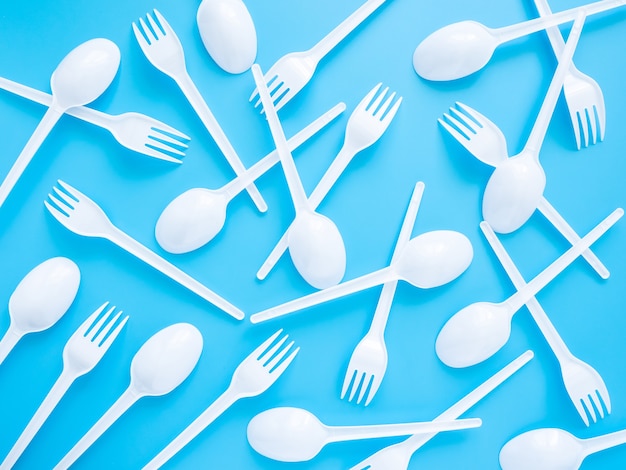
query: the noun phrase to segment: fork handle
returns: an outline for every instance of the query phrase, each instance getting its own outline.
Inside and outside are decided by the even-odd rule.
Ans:
[[[350,33],[383,4],[387,0],[368,0],[341,23],[337,26],[313,47],[308,51],[317,63],[326,55]]]
[[[175,438],[144,467],[143,470],[155,470],[161,467],[167,462],[231,406],[240,398],[229,388],[221,395],[203,412]]]
[[[39,430],[76,378],[76,375],[69,372],[64,368],[62,372],[38,408],[0,466],[0,470],[8,470],[12,468]]]
[[[214,305],[238,320],[242,320],[245,314],[239,309],[193,278],[181,270],[116,227],[112,226],[106,238],[123,249],[146,263],[196,294]]]

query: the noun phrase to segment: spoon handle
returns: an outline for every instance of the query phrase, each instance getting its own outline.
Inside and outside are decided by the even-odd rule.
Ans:
[[[48,109],[11,168],[3,181],[0,185],[0,207],[3,204],[23,172],[30,162],[34,155],[54,126],[64,113],[54,104]]]
[[[0,366],[12,350],[23,335],[23,333],[13,326],[12,322],[5,334],[0,341]]]
[[[626,430],[622,430],[611,433],[583,440],[583,444],[587,455],[605,450],[617,446],[622,445],[626,443]]]
[[[203,412],[189,425],[146,465],[141,470],[156,470],[160,468],[190,442],[201,432],[230,407],[238,398],[236,394],[230,388],[221,395]]]
[[[320,61],[325,56],[349,34],[383,4],[387,0],[368,0],[316,44],[309,52],[316,63]]]
[[[185,72],[173,77],[176,82],[211,136],[231,167],[237,175],[243,174],[246,170],[242,162],[225,133],[191,78],[185,70]],[[259,211],[262,212],[267,212],[267,204],[252,181],[246,188],[251,198]]]
[[[482,420],[478,418],[471,418],[467,419],[444,420],[436,421],[380,425],[356,426],[339,426],[327,427],[329,433],[328,442],[338,442],[365,439],[392,437],[417,434],[437,433],[445,431],[450,431],[468,429],[482,426]]]
[[[626,4],[626,0],[602,0],[595,2],[565,10],[546,16],[525,21],[509,26],[491,29],[491,32],[496,35],[500,44],[529,35],[536,32],[571,21],[575,20],[578,14],[582,12],[585,16],[589,16],[619,7]]]
[[[332,300],[385,283],[398,278],[390,266],[377,271],[331,287],[283,304],[254,314],[250,317],[251,323],[258,323],[289,314],[302,309],[323,303]]]
[[[538,158],[538,153],[544,139],[566,76],[571,66],[573,57],[582,29],[585,19],[584,13],[579,13],[570,32],[568,39],[564,48],[558,59],[558,64],[537,117],[524,148],[525,151],[529,151],[534,153],[537,160]]]
[[[518,310],[531,298],[551,281],[570,264],[596,241],[611,227],[622,217],[624,213],[623,209],[618,208],[601,222],[584,237],[522,288],[503,302],[514,312]]]
[[[75,374],[70,374],[64,369],[36,411],[0,466],[0,470],[7,470],[12,468],[39,430],[76,378]]]
[[[116,227],[112,225],[105,237],[109,240],[134,256],[138,258],[207,301],[214,305],[238,320],[242,320],[245,316],[242,311],[186,273],[134,239]]]
[[[251,69],[269,126],[284,172],[287,183],[295,208],[296,212],[303,210],[311,210],[308,202],[307,197],[291,153],[271,97],[260,68],[258,64],[254,64]]]
[[[118,399],[72,448],[54,468],[53,470],[65,470],[75,463],[78,458],[121,416],[140,398],[133,390],[129,387]]]

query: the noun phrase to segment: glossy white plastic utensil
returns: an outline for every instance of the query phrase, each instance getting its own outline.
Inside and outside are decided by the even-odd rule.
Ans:
[[[435,349],[440,360],[448,366],[458,368],[467,367],[482,362],[497,352],[509,339],[512,317],[517,311],[577,258],[583,251],[597,240],[623,216],[624,211],[620,208],[615,210],[584,237],[523,287],[501,303],[478,302],[465,307],[450,318],[442,328],[436,340]]]
[[[278,60],[268,71],[264,77],[264,81],[269,89],[275,108],[279,110],[289,101],[310,81],[320,61],[351,32],[383,4],[387,0],[367,0],[366,2],[308,51],[289,53]],[[258,85],[248,100],[253,101],[256,97],[255,107],[266,107],[259,98]]]
[[[436,432],[427,434],[417,434],[412,436],[400,443],[391,445],[382,449],[354,466],[351,470],[404,470],[408,468],[412,455],[420,448],[438,434]],[[533,352],[529,350],[521,355],[472,391],[434,419],[433,422],[453,420],[458,418],[510,377],[533,358]]]
[[[456,231],[440,230],[425,233],[411,239],[398,254],[396,259],[387,267],[343,283],[277,306],[252,315],[250,319],[252,323],[258,323],[289,314],[293,312],[376,286],[397,280],[403,280],[416,287],[426,289],[440,286],[450,282],[458,277],[467,269],[473,257],[473,251],[471,243],[466,236]]]
[[[488,180],[483,196],[482,207],[483,217],[497,233],[509,233],[515,231],[526,222],[535,211],[543,195],[546,183],[545,172],[539,161],[539,154],[567,72],[582,30],[584,18],[581,14],[575,21],[538,115],[525,145],[521,152],[498,165]]]
[[[391,105],[397,93],[393,92],[387,96],[388,87],[379,93],[383,83],[379,83],[361,100],[352,113],[346,126],[344,142],[339,152],[310,195],[308,201],[312,208],[317,208],[357,153],[371,146],[381,138],[394,118],[402,101],[401,96]],[[288,230],[275,246],[258,271],[257,278],[263,280],[276,264],[288,247]]]
[[[387,368],[388,356],[384,336],[385,329],[398,281],[384,283],[369,330],[356,346],[351,356],[344,379],[341,392],[342,400],[350,390],[348,401],[352,401],[358,390],[357,405],[365,398],[364,406],[368,406],[381,384]],[[392,265],[396,259],[398,255],[407,244],[411,236],[425,186],[423,182],[418,182],[415,186],[405,215],[391,260]]]
[[[11,168],[0,185],[0,206],[4,203],[19,178],[46,137],[64,113],[70,108],[87,104],[99,97],[108,87],[117,73],[120,61],[120,52],[117,46],[108,39],[98,38],[84,42],[68,53],[55,69],[51,77],[50,84],[52,92],[52,103]]]
[[[162,467],[166,463],[232,405],[238,400],[259,395],[264,392],[282,375],[298,353],[300,349],[299,347],[293,348],[293,341],[283,346],[289,336],[285,335],[278,339],[282,333],[281,329],[264,342],[242,361],[233,374],[230,384],[224,392],[184,430],[142,469],[145,470],[155,470]]]
[[[626,4],[626,0],[602,0],[596,2],[562,11],[551,15],[522,22],[510,26],[493,29],[485,26],[475,21],[464,21],[452,24],[435,31],[422,41],[414,51],[413,60],[413,66],[418,75],[428,80],[439,81],[455,80],[469,75],[478,71],[488,63],[497,47],[504,43],[550,27],[574,20],[580,12],[588,16],[618,7]]]
[[[345,273],[346,265],[346,252],[342,236],[334,222],[327,217],[315,211],[308,200],[287,143],[282,127],[271,99],[270,94],[263,80],[262,73],[258,64],[254,64],[251,69],[263,103],[265,107],[265,113],[270,129],[283,169],[295,210],[295,218],[288,231],[287,237],[290,255],[297,270],[304,279],[312,286],[321,289],[335,285],[340,282]]]
[[[611,402],[607,388],[600,374],[591,366],[573,355],[535,297],[533,297],[525,304],[556,357],[559,363],[564,384],[569,396],[585,425],[589,426],[589,417],[596,423],[597,415],[604,418],[604,408],[609,415],[611,411]],[[483,221],[480,225],[482,232],[517,290],[522,289],[526,284],[517,268],[496,235],[487,223]]]
[[[313,459],[329,443],[366,439],[391,437],[475,428],[482,425],[482,420],[475,418],[458,420],[358,426],[326,426],[315,415],[301,408],[287,407],[279,407],[264,411],[252,418],[247,427],[247,438],[249,443],[256,452],[274,460],[286,462],[301,462]]]
[[[580,71],[572,62],[564,80],[563,93],[568,109],[575,136],[577,148],[581,149],[581,132],[582,134],[582,143],[586,148],[590,142],[594,144],[598,141],[602,141],[604,137],[606,121],[605,103],[602,90],[594,79]],[[546,29],[549,40],[557,58],[561,55],[566,44],[557,25]],[[538,12],[541,17],[550,16],[552,12],[547,0],[533,0]]]
[[[186,253],[199,248],[214,238],[223,228],[226,218],[226,210],[231,200],[235,197],[248,185],[249,181],[257,179],[279,162],[278,152],[273,151],[239,176],[217,190],[201,188],[192,188],[179,195],[168,204],[157,220],[155,231],[156,240],[162,248],[171,253]],[[345,110],[345,103],[340,103],[314,121],[295,135],[287,142],[291,151],[296,149],[333,120]]]
[[[207,51],[217,65],[227,72],[234,74],[239,74],[248,70],[254,62],[257,52],[257,39],[256,30],[251,16],[243,0],[202,0],[197,13],[197,23],[203,43]]]
[[[592,454],[626,443],[626,430],[619,431],[591,438],[581,439],[564,430],[556,428],[541,428],[522,433],[506,443],[501,450],[499,456],[500,465],[503,470],[524,470],[532,468],[546,470],[578,470],[586,457]]]
[[[129,149],[151,157],[175,163],[182,163],[179,157],[184,157],[190,137],[170,126],[149,116],[134,112],[129,112],[118,115],[112,115],[84,106],[78,106],[65,111],[68,115],[108,130],[121,145]],[[53,97],[49,94],[5,78],[0,77],[0,88],[45,106],[51,107]]]
[[[186,323],[179,323],[168,326],[156,333],[143,344],[133,358],[130,371],[131,379],[129,386],[116,401],[63,458],[53,469],[58,470],[65,470],[75,463],[78,458],[123,414],[139,399],[148,396],[161,396],[169,393],[178,387],[191,373],[199,360],[203,346],[202,334],[193,325]]]
[[[496,167],[508,160],[508,154],[506,138],[498,126],[486,117],[474,109],[457,101],[456,107],[451,107],[449,113],[445,113],[443,118],[439,118],[439,123],[476,158],[486,164]],[[536,207],[560,233],[572,244],[580,240],[580,236],[576,232],[543,195]],[[590,265],[603,279],[608,279],[610,272],[592,251],[588,248],[582,255]]]
[[[24,335],[45,330],[51,327],[66,313],[76,296],[80,282],[80,272],[78,266],[68,258],[62,257],[55,257],[47,260],[33,268],[18,284],[9,300],[10,325],[0,341],[0,365],[16,344]]]
[[[193,81],[187,71],[183,48],[181,43],[173,29],[161,14],[155,8],[154,12],[155,20],[151,14],[146,15],[148,24],[140,17],[139,26],[134,22],[132,26],[135,37],[143,53],[153,66],[174,80],[185,96],[234,171],[238,175],[245,171],[244,165],[215,117]],[[266,212],[267,206],[255,185],[251,184],[247,189],[248,193],[260,212]]]
[[[103,210],[93,201],[76,189],[59,179],[58,184],[48,196],[50,202],[44,201],[45,207],[54,218],[69,230],[81,236],[103,238],[108,240],[167,276],[181,285],[240,321],[244,318],[244,313],[239,309],[193,278],[113,225]]]
[[[122,310],[113,315],[116,309],[114,305],[107,312],[103,314],[104,309],[109,305],[107,301],[84,321],[70,338],[63,349],[63,368],[60,375],[7,455],[0,465],[0,470],[8,470],[12,468],[58,403],[75,380],[79,377],[88,373],[95,367],[117,337],[128,320],[128,315],[120,320]]]

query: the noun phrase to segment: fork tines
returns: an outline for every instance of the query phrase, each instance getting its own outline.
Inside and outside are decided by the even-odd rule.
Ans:
[[[160,128],[154,127],[149,128],[154,132],[146,137],[150,140],[143,145],[148,149],[145,153],[152,157],[176,163],[183,163],[179,157],[185,157],[185,152],[188,148],[188,144],[191,139],[186,135],[167,125],[161,124]]]
[[[103,314],[104,309],[110,304],[107,300],[83,322],[79,329],[82,333],[82,335],[98,346],[107,349],[112,343],[125,325],[129,317],[127,314],[122,320],[119,319],[124,311],[120,310],[112,317],[117,307],[112,306]]]
[[[257,360],[262,361],[264,367],[269,369],[273,373],[281,374],[289,365],[298,353],[301,347],[292,348],[295,343],[293,340],[285,346],[284,345],[289,336],[286,333],[278,342],[277,340],[284,330],[280,329],[269,338],[256,349],[253,354]],[[287,356],[287,354],[291,349],[291,353]]]

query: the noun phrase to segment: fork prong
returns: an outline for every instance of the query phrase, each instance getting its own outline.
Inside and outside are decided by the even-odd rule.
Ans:
[[[166,141],[165,141],[158,137],[154,136],[149,136],[150,142],[147,142],[145,145],[150,148],[154,148],[163,152],[167,152],[179,156],[185,156],[185,153],[181,149],[177,148],[177,144],[172,144]]]
[[[385,89],[377,95],[375,99],[367,106],[367,108],[371,113],[375,115],[383,99],[389,91],[389,87],[385,87]]]
[[[92,329],[96,320],[100,315],[109,303],[108,301],[104,303],[97,309],[85,320],[83,322],[77,330],[84,336]]]
[[[603,98],[593,107],[597,117],[598,131],[598,141],[603,141],[604,137],[606,122],[606,112],[605,107],[604,100]]]
[[[399,97],[396,101],[392,107],[383,118],[382,121],[384,123],[390,122],[395,116],[402,102],[402,97]]]
[[[72,208],[68,206],[61,200],[57,198],[52,194],[48,194],[48,198],[58,207],[53,206],[46,201],[44,203],[50,212],[54,211],[53,215],[61,222],[61,218],[67,219],[67,214],[63,213],[63,210],[70,212],[72,211]],[[55,213],[58,213],[59,217],[56,217]]]
[[[472,108],[458,101],[454,103],[456,107],[461,110],[469,116],[474,119],[478,126],[482,128],[483,126],[481,123],[488,120],[484,115]]]
[[[270,360],[271,361],[267,363],[265,367],[270,371],[274,369],[278,364],[286,355],[291,349],[295,343],[295,341],[292,341],[289,343],[280,350],[277,355]]]
[[[85,195],[67,183],[66,183],[62,180],[58,179],[60,180],[57,180],[57,184],[65,191],[69,194],[78,202],[80,202],[82,198],[83,199],[88,199]]]
[[[370,387],[370,385],[374,377],[375,376],[369,375],[364,375],[359,394],[356,404],[361,404],[362,401],[366,393]]]
[[[597,390],[590,394],[590,399],[595,406],[596,409],[600,419],[602,419],[605,417],[601,399],[598,394]]]
[[[443,119],[439,118],[438,121],[440,125],[460,143],[464,145],[468,140],[467,136],[464,135],[455,128],[449,124]],[[448,118],[450,116],[444,113],[444,117]]]
[[[594,423],[597,421],[596,413],[590,398],[589,395],[588,395],[581,399],[591,419]]]
[[[187,136],[174,133],[168,131],[163,129],[152,127],[151,129],[153,132],[147,138],[160,141],[169,145],[176,146],[184,149],[188,149],[188,143],[190,140]]]
[[[284,344],[288,337],[288,335],[285,335],[273,346],[259,357],[259,360],[264,362],[264,364],[267,364],[276,353],[282,346]]]
[[[182,160],[171,155],[168,153],[173,153],[175,152],[150,144],[144,144],[145,150],[142,150],[142,153],[147,156],[148,156],[162,160],[180,164],[184,163]],[[181,152],[180,156],[184,158],[185,154]]]
[[[579,415],[587,427],[589,426],[589,421],[582,399],[578,399],[580,400],[573,400],[574,405]]]
[[[368,108],[373,99],[377,94],[382,86],[382,82],[380,82],[369,91],[366,95],[359,103],[356,108],[364,108],[362,109]]]
[[[87,337],[88,333],[90,335],[89,340],[93,341],[104,324],[115,310],[115,306],[112,306],[105,314],[101,316],[97,323],[91,322],[89,327],[83,336]],[[103,310],[109,303],[108,301],[99,308],[90,316],[90,320],[96,313],[101,313]]]
[[[66,224],[68,216],[62,212],[47,201],[44,201],[44,205],[49,212],[56,220],[62,224]]]
[[[104,350],[108,349],[126,324],[129,318],[128,314],[119,322],[115,328],[104,341],[100,343],[99,347],[103,348]],[[119,318],[118,314],[115,319]],[[116,322],[111,322],[112,325]],[[120,314],[122,313],[120,310]]]
[[[162,31],[167,35],[173,34],[173,30],[170,25],[160,12],[156,9],[154,9],[153,12],[157,19],[160,26],[159,32],[160,31]],[[148,15],[149,21],[150,19],[150,15]],[[151,20],[154,22],[154,19]]]
[[[105,326],[101,330],[97,332],[92,341],[96,343],[102,344],[105,339],[106,339],[109,332],[117,323],[123,312],[123,311],[119,310],[117,314],[112,317],[114,318],[108,318]],[[114,307],[111,311],[111,314],[114,310]]]
[[[602,379],[598,385],[598,388],[596,392],[604,404],[605,407],[608,415],[611,413],[611,403],[610,396],[606,387]]]
[[[301,347],[297,347],[292,351],[290,355],[285,358],[283,362],[282,362],[272,370],[271,369],[271,374],[279,377],[288,367],[299,352]],[[293,344],[293,341],[290,346]],[[287,351],[289,348],[286,348]]]
[[[157,40],[158,40],[165,35],[164,34],[159,25],[154,19],[152,15],[149,13],[147,13],[146,16],[148,22],[155,38]]]
[[[77,204],[75,200],[71,199],[71,197],[64,193],[59,189],[53,186],[53,193],[49,194],[50,199],[62,209],[66,208],[70,209],[74,208],[73,204]]]
[[[451,107],[449,110],[450,112],[447,116],[451,123],[459,128],[463,132],[466,130],[473,134],[478,133],[474,127],[478,125],[472,120],[455,108]]]
[[[255,349],[251,355],[252,356],[258,359],[262,356],[269,347],[279,336],[283,331],[283,329],[280,329],[277,331],[259,346]]]
[[[364,406],[368,406],[373,398],[376,394],[382,382],[383,375],[375,375],[372,379],[371,385],[369,390],[368,395],[364,404]]]
[[[355,377],[350,393],[348,400],[350,403],[352,401],[356,393],[360,388],[363,382],[365,377],[365,373],[364,373],[357,371]]]
[[[172,127],[162,122],[154,120],[153,126],[150,128],[154,131],[160,134],[165,134],[172,138],[176,139],[180,143],[181,147],[184,144],[186,148],[191,140],[191,137]]]
[[[144,49],[150,45],[150,40],[146,38],[149,36],[145,32],[145,24],[140,18],[140,27],[134,21],[132,24],[133,33],[141,48]]]
[[[351,385],[355,379],[355,375],[357,374],[357,371],[350,368],[348,372],[346,373],[342,387],[341,396],[340,394],[340,399],[344,399]]]
[[[388,97],[385,101],[374,113],[375,116],[381,116],[381,119],[385,114],[386,110],[389,108],[390,104],[396,96],[396,92],[394,90]]]
[[[577,114],[579,125],[582,130],[582,143],[586,148],[589,144],[589,127],[588,112],[584,109],[578,112]]]
[[[158,40],[158,38],[155,34],[148,26],[144,20],[143,18],[139,18],[139,27],[145,38],[147,42],[147,45],[152,45],[154,41]]]

